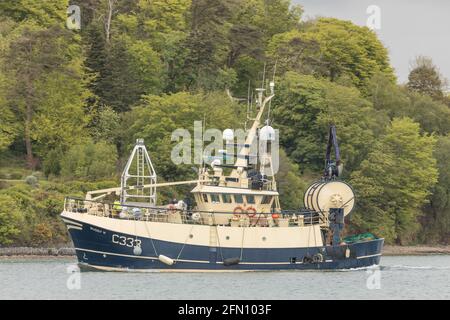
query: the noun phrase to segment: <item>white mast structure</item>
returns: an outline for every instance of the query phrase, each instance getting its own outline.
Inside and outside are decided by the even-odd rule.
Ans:
[[[121,177],[121,188],[120,201],[122,205],[134,205],[144,207],[152,207],[156,206],[156,184],[157,176],[144,143],[144,139],[137,139],[133,150],[129,158]]]
[[[248,161],[244,160],[250,156],[250,148],[257,138],[258,132],[258,128],[260,127],[263,114],[264,114],[266,104],[274,97],[274,81],[270,81],[270,87],[271,91],[269,96],[264,96],[265,88],[257,88],[257,98],[256,102],[258,111],[256,117],[253,119],[248,119],[254,121],[245,141],[245,145],[239,151],[237,159],[235,163],[235,168],[230,175],[233,177],[238,177],[242,178],[246,177],[246,170],[247,162]],[[263,129],[264,135],[266,140],[273,141],[273,129],[268,126],[268,120],[266,125]],[[265,160],[262,167],[268,165],[267,161],[271,159],[268,154],[262,154],[264,160]],[[261,172],[265,169],[260,168]],[[264,150],[267,151],[271,150]]]

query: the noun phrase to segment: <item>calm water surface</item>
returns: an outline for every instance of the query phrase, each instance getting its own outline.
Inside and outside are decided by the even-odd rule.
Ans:
[[[21,259],[17,258],[0,260],[0,299],[256,299],[450,299],[450,255],[435,255],[431,256],[395,256],[383,257],[380,269],[340,271],[251,272],[239,273],[156,273],[89,272],[71,273],[77,261],[70,258]]]

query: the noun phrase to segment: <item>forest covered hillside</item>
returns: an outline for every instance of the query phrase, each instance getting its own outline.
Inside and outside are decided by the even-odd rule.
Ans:
[[[267,74],[272,74],[276,63],[276,95],[272,110],[273,126],[280,129],[282,150],[278,178],[283,209],[294,209],[302,206],[303,192],[308,184],[322,174],[328,125],[336,124],[345,170],[345,179],[351,183],[357,195],[357,207],[349,220],[348,233],[371,231],[392,244],[450,244],[450,98],[446,92],[446,81],[429,58],[419,56],[412,67],[407,84],[398,84],[386,49],[373,31],[346,21],[330,18],[302,19],[302,7],[283,0],[1,0],[0,5],[0,245],[36,246],[68,242],[66,230],[59,217],[66,195],[82,196],[88,190],[118,185],[121,171],[136,138],[144,138],[160,180],[169,181],[193,179],[197,175],[190,165],[176,165],[169,161],[172,148],[171,133],[178,128],[193,130],[194,121],[204,121],[206,126],[220,129],[241,127],[246,103],[233,98],[246,98],[248,86],[258,86],[265,65]],[[66,25],[68,5],[80,6],[81,29],[69,30]],[[186,186],[163,190],[161,200],[174,197],[181,198],[190,190]]]

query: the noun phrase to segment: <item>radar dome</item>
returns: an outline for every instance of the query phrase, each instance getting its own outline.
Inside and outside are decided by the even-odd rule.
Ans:
[[[274,141],[275,139],[275,131],[273,128],[273,127],[267,125],[263,127],[260,130],[259,134],[260,140],[269,141]]]
[[[223,140],[230,141],[234,140],[234,133],[232,129],[225,129],[223,132]]]

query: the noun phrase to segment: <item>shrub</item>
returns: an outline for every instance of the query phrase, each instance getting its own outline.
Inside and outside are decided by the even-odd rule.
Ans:
[[[61,160],[61,174],[64,178],[71,179],[86,179],[91,181],[108,177],[112,177],[115,173],[117,158],[117,151],[115,146],[104,142],[93,143],[91,140],[83,144],[75,145],[71,148],[69,150]]]
[[[29,185],[33,186],[33,187],[37,186],[38,180],[35,176],[31,175],[25,178],[25,182]]]
[[[14,239],[20,232],[20,226],[23,221],[23,216],[21,212],[20,208],[16,202],[13,197],[4,194],[0,194],[0,244],[6,245],[12,243]]]
[[[38,223],[35,227],[33,233],[33,243],[39,245],[48,243],[52,240],[53,236],[53,235],[52,231],[50,227],[47,223]]]

